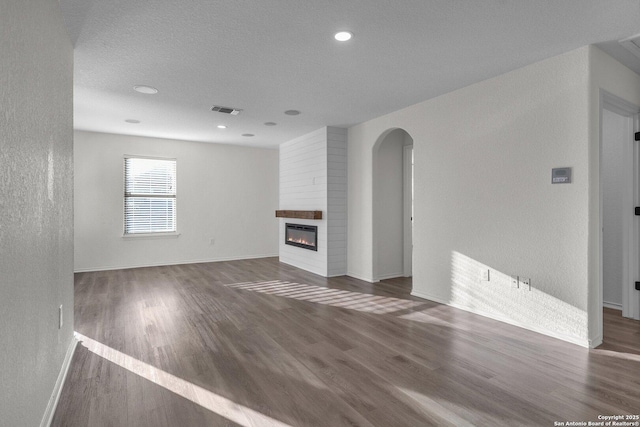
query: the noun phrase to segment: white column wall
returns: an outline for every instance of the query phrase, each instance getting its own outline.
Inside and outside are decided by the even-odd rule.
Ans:
[[[323,220],[309,220],[284,218],[280,220],[280,231],[278,236],[280,261],[323,276],[327,276],[328,272],[327,256],[328,252],[327,237],[327,157],[328,153],[326,127],[280,145],[280,193],[279,210],[319,210],[323,212]],[[284,244],[285,223],[291,223],[318,226],[317,242],[317,252]]]
[[[346,274],[346,250],[347,196],[346,188],[347,176],[347,162],[346,129],[325,127],[280,145],[280,210],[319,210],[323,212],[323,220],[309,220],[284,218],[280,220],[280,233],[278,239],[280,247],[280,261],[326,277]],[[291,223],[318,226],[317,252],[284,244],[285,223]]]

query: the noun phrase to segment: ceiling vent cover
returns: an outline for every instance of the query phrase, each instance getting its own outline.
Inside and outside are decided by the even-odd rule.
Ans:
[[[619,41],[620,44],[626,48],[631,52],[637,57],[640,58],[640,34],[639,34],[632,37],[625,39]]]
[[[211,109],[212,111],[226,114],[237,115],[242,111],[241,109],[237,109],[233,108],[218,106],[213,106]]]

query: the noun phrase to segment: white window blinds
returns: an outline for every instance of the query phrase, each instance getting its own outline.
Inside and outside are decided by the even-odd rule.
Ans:
[[[127,157],[124,161],[125,187],[124,200],[124,230],[125,234],[160,233],[176,231],[176,160]]]

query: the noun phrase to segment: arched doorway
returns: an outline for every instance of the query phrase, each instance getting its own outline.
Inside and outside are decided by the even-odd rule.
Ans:
[[[413,139],[405,130],[398,128],[388,130],[381,135],[373,148],[373,222],[373,280],[378,281],[394,277],[411,276],[412,262],[413,172]]]

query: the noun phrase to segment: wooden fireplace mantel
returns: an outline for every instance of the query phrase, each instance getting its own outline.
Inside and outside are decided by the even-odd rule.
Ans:
[[[293,210],[276,210],[275,217],[286,218],[307,219],[318,220],[322,219],[322,211]]]

